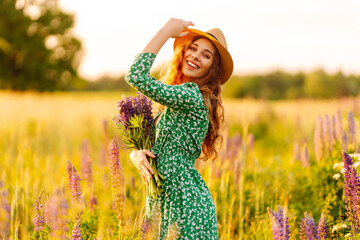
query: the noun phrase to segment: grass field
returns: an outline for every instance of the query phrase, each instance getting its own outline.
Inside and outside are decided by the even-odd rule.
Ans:
[[[122,147],[119,132],[111,118],[116,112],[116,103],[123,97],[121,92],[87,93],[22,93],[0,92],[0,235],[3,239],[52,238],[64,238],[71,235],[76,212],[71,206],[66,168],[67,160],[71,161],[82,179],[81,184],[84,206],[80,228],[83,239],[137,239],[144,212],[145,188],[137,171],[130,161],[128,151],[121,148],[120,155],[120,162],[124,176],[126,193],[124,235],[120,236],[113,207],[112,190],[107,163],[108,146],[111,139],[116,139]],[[339,110],[343,120],[343,128],[347,133],[348,125],[347,119],[349,111],[353,113],[357,127],[360,115],[359,98],[347,98],[349,99],[272,101],[244,99],[238,100],[224,99],[226,118],[224,133],[224,141],[219,157],[213,164],[197,162],[196,166],[209,187],[216,204],[220,239],[273,239],[272,224],[266,208],[276,209],[277,204],[285,209],[289,225],[290,239],[298,239],[300,222],[306,211],[317,223],[323,211],[327,217],[329,232],[328,236],[334,239],[343,237],[349,229],[331,230],[344,223],[349,226],[345,213],[345,205],[343,199],[343,177],[333,180],[333,175],[341,171],[332,166],[341,160],[341,142],[334,143],[332,150],[323,155],[320,161],[316,160],[314,141],[314,134],[318,115],[324,119],[327,113],[330,118]],[[40,212],[46,209],[46,202],[55,203],[58,221],[63,220],[63,226],[55,226],[54,220],[44,219],[46,226],[40,231],[34,231],[35,208],[34,203],[42,189],[46,189],[40,200],[43,206]],[[305,145],[308,149],[310,166],[305,166],[298,156]],[[91,182],[83,178],[86,173],[83,163],[87,156],[91,161]],[[97,197],[96,207],[90,207],[90,197]],[[349,146],[348,152],[352,154],[358,145]],[[45,213],[45,219],[50,213]]]

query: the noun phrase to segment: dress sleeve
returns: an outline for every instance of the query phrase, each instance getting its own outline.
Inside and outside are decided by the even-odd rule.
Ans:
[[[169,85],[157,80],[153,77],[150,77],[150,70],[153,63],[157,55],[153,53],[141,53],[136,56],[135,60],[125,77],[126,82],[130,84],[134,88],[154,101],[159,103],[170,108],[177,109],[184,109],[203,108],[205,107],[203,97],[198,87],[195,83],[190,82],[184,83],[180,85]]]

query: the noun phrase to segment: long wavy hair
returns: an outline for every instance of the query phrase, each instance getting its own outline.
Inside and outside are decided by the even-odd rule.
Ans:
[[[223,139],[221,133],[221,129],[224,123],[224,108],[222,104],[221,89],[221,76],[222,72],[220,56],[215,46],[214,60],[209,72],[199,79],[194,79],[191,81],[197,84],[204,98],[204,103],[209,111],[209,127],[206,136],[202,145],[202,154],[199,159],[205,161],[209,160],[214,161],[218,155],[217,149],[222,143]],[[182,80],[183,75],[182,68],[184,55],[186,51],[194,41],[205,37],[196,37],[178,45],[175,50],[173,58],[168,67],[165,76],[161,78],[164,83],[171,85],[178,85],[183,83]],[[160,107],[161,112],[165,107]]]

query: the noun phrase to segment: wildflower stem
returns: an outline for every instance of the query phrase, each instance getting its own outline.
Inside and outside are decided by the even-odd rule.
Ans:
[[[118,239],[121,240],[123,239],[123,229],[120,223],[120,221],[118,225],[119,227],[119,235]]]

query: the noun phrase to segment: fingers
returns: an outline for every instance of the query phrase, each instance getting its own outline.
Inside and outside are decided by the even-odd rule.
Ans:
[[[139,168],[139,170],[140,172],[143,177],[149,180],[150,180],[152,175],[151,174],[146,167],[142,166]]]
[[[147,150],[142,150],[146,155],[151,157],[154,158],[156,157],[151,151]]]
[[[154,174],[154,170],[152,168],[150,164],[147,160],[146,158],[143,162],[146,166],[151,172],[153,174]],[[143,154],[144,153],[148,156],[153,157],[151,158],[156,158],[156,157],[151,151],[147,150],[143,150]]]
[[[185,30],[190,26],[194,26],[194,23],[190,21],[179,20],[182,21],[182,26],[181,33],[179,33],[177,37],[183,37],[189,34],[189,32],[187,31],[183,31]]]
[[[153,173],[154,175],[154,171],[146,156],[148,156],[153,158],[157,157],[151,151],[147,150],[135,150],[130,153],[131,160],[138,170],[143,178],[144,182],[146,182],[146,179],[151,179],[152,175]]]
[[[190,33],[191,32],[186,31],[184,32],[183,32],[179,35],[180,39],[182,37],[184,37]]]
[[[179,19],[180,23],[181,25],[182,23],[182,27],[185,29],[190,26],[194,26],[194,23],[190,21],[186,21]]]
[[[183,30],[190,26],[194,26],[194,23],[191,21],[187,21],[180,19],[174,18],[172,18],[164,25],[163,30],[165,30],[169,36],[175,38],[185,36],[182,32],[183,32]]]
[[[192,26],[195,24],[191,21],[187,21],[180,19],[176,18],[172,18],[166,23],[169,24],[182,25],[184,27]]]
[[[186,23],[187,27],[192,26],[194,26],[194,23],[191,21],[187,21]]]
[[[141,176],[144,184],[148,183],[147,182],[147,179],[146,178],[142,173],[139,169],[139,171]]]
[[[143,167],[147,170],[146,171],[150,170],[151,173],[154,174],[154,170],[152,168],[150,164],[147,160],[148,159],[144,159],[140,164],[141,166],[139,167]]]

